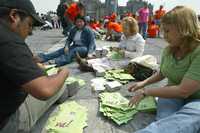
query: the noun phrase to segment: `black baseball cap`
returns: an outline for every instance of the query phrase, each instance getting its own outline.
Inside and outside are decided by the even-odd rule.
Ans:
[[[29,0],[0,0],[0,7],[5,7],[13,9],[19,9],[24,11],[33,18],[36,22],[43,23],[45,22],[38,16],[34,7],[31,1]]]

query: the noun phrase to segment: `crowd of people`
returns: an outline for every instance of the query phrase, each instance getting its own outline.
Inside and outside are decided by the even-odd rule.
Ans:
[[[178,6],[166,13],[161,5],[150,23],[149,18],[149,10],[146,4],[139,10],[136,19],[133,14],[128,14],[121,21],[117,22],[115,12],[105,19],[104,23],[101,27],[101,23],[93,20],[88,23],[84,6],[80,3],[73,3],[67,7],[58,15],[61,21],[64,31],[63,33],[68,37],[63,48],[48,54],[41,53],[34,57],[25,40],[32,32],[34,23],[44,23],[44,21],[38,16],[34,7],[30,0],[0,0],[0,71],[1,73],[0,80],[2,91],[0,95],[0,103],[1,107],[0,114],[0,133],[6,133],[29,132],[38,120],[49,108],[52,104],[59,100],[59,98],[66,94],[67,88],[62,87],[70,71],[66,68],[59,68],[58,73],[51,76],[47,76],[44,70],[39,63],[43,63],[53,59],[55,64],[59,67],[72,62],[74,58],[87,58],[96,50],[95,35],[91,28],[101,35],[101,31],[105,25],[106,31],[106,39],[111,40],[120,41],[118,48],[125,57],[132,59],[143,55],[145,43],[148,33],[148,25],[156,25],[156,36],[159,35],[160,27],[162,27],[164,38],[169,44],[163,51],[159,71],[154,74],[150,77],[142,81],[130,85],[129,91],[134,94],[129,103],[129,106],[133,106],[142,100],[146,96],[150,96],[159,97],[157,103],[157,112],[156,121],[152,123],[143,129],[136,131],[138,133],[198,133],[200,130],[200,94],[199,90],[200,86],[200,27],[197,14],[190,8],[183,6]],[[165,87],[149,88],[144,87],[164,79],[168,79],[168,83]]]

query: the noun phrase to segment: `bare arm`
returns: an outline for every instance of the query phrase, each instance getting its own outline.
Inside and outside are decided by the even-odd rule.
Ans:
[[[194,93],[199,90],[200,86],[200,81],[196,81],[191,79],[188,79],[184,78],[181,83],[180,85],[176,86],[169,86],[158,88],[146,88],[145,90],[145,94],[147,95],[160,97],[167,98],[186,98],[193,94]]]
[[[32,96],[41,100],[45,100],[52,96],[62,87],[64,83],[66,78],[68,77],[69,73],[70,72],[66,69],[62,69],[58,74],[50,76],[45,76],[39,77],[29,82],[24,84],[22,87],[24,90],[26,92],[32,95]]]
[[[150,96],[160,97],[165,98],[187,98],[199,90],[200,86],[200,81],[197,81],[189,79],[184,78],[181,83],[180,85],[176,86],[169,86],[157,88],[149,88],[137,90],[133,93],[135,93],[135,96],[132,97],[129,102],[129,105],[132,106],[135,104],[138,104],[142,98],[144,98],[145,95]]]
[[[127,90],[131,91],[135,91],[144,87],[147,85],[154,83],[155,83],[164,79],[165,77],[161,74],[160,70],[159,72],[157,72],[150,77],[146,79],[143,81],[138,82],[129,87],[129,89]]]

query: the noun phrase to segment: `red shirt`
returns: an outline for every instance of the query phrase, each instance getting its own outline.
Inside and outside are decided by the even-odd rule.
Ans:
[[[155,24],[151,25],[149,25],[148,32],[149,37],[156,37],[158,33],[159,29],[159,27]]]
[[[74,22],[75,20],[75,19],[80,12],[80,10],[77,4],[78,3],[72,3],[66,11],[64,15],[65,16],[67,16],[70,20]]]

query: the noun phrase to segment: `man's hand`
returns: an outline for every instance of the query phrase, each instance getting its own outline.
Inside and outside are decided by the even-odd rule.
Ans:
[[[41,63],[37,63],[38,67],[42,69],[43,70],[45,70],[45,65]]]
[[[58,70],[58,74],[61,73],[65,73],[67,76],[68,78],[69,72],[68,68],[59,68]]]

